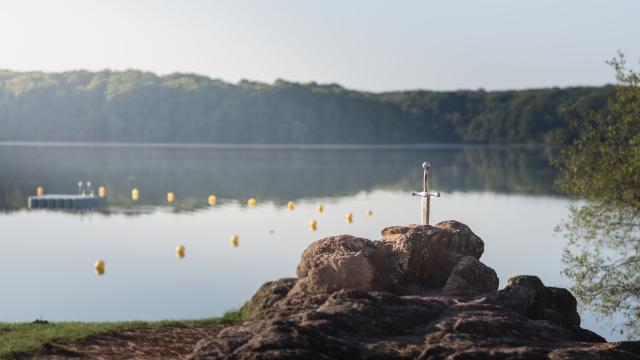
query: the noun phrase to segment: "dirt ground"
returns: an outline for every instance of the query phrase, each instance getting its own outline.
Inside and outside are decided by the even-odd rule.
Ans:
[[[203,324],[201,325],[176,325],[148,328],[126,329],[111,333],[92,337],[69,343],[49,343],[44,345],[39,349],[29,354],[20,357],[19,359],[45,359],[49,360],[60,359],[181,359],[190,354],[195,344],[203,338],[217,334],[225,326],[219,325]]]

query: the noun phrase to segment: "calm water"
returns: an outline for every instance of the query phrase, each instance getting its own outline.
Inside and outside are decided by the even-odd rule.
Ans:
[[[543,148],[499,147],[329,148],[174,148],[0,146],[0,222],[2,249],[0,261],[0,321],[65,320],[149,320],[211,317],[240,306],[263,282],[293,275],[301,253],[313,240],[342,232],[377,240],[381,227],[420,222],[419,199],[407,195],[421,186],[421,162],[432,161],[432,187],[443,195],[432,201],[432,221],[455,219],[467,223],[486,243],[482,260],[497,271],[502,288],[508,277],[519,274],[536,274],[549,286],[570,287],[569,281],[561,276],[564,241],[553,229],[568,213],[569,201],[553,191],[554,170],[547,163],[553,151]],[[26,198],[42,185],[48,193],[76,193],[79,179],[107,187],[108,205],[98,211],[79,213],[25,210]],[[613,340],[608,320],[598,320],[583,310],[583,325]],[[97,258],[106,260],[106,275],[97,277],[92,268]],[[185,259],[176,258],[175,247],[181,244],[186,247]],[[140,201],[133,202],[129,195],[132,188],[140,188]],[[211,194],[218,195],[218,206],[208,207],[207,198]],[[166,201],[166,192],[175,192],[177,201],[170,206]],[[239,234],[240,246],[231,247],[229,239],[232,234]],[[257,198],[258,206],[249,209],[244,205],[249,197]],[[319,229],[312,233],[307,224],[315,218]],[[345,220],[346,212],[354,213],[354,223],[348,224]],[[317,203],[323,203],[326,211],[320,215],[316,210]],[[295,211],[287,210],[286,203],[295,200]]]

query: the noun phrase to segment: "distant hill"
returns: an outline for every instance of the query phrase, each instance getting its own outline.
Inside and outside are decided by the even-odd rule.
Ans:
[[[603,109],[606,105],[606,99],[614,90],[612,86],[540,89],[517,91],[453,91],[449,92],[415,91],[374,93],[349,90],[335,84],[296,83],[279,80],[272,84],[245,81],[235,84],[192,74],[177,74],[158,76],[152,73],[131,70],[121,72],[107,71],[97,72],[77,71],[58,73],[0,71],[0,141],[172,142],[201,143],[252,143],[381,144],[442,142],[505,143],[550,143],[556,141],[566,142],[576,135],[569,130],[570,116],[565,110],[583,114],[590,109]]]

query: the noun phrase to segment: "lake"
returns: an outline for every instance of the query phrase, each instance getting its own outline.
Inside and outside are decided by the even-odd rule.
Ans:
[[[555,171],[548,163],[554,149],[540,147],[422,146],[407,147],[201,146],[63,146],[24,144],[0,144],[0,227],[2,231],[0,321],[19,322],[40,318],[55,321],[80,321],[190,319],[216,316],[242,305],[264,281],[293,276],[301,253],[313,240],[344,233],[378,240],[382,227],[420,222],[420,200],[409,193],[421,189],[422,161],[432,162],[431,187],[443,195],[432,201],[432,223],[454,218],[468,225],[486,242],[482,261],[497,271],[502,289],[511,275],[537,274],[547,286],[570,287],[570,281],[562,276],[561,254],[566,241],[553,230],[567,216],[570,201],[553,190]],[[26,209],[27,199],[41,185],[47,193],[78,193],[78,181],[90,181],[94,188],[106,186],[107,204],[99,210],[84,213]],[[614,320],[599,320],[582,309],[583,325],[614,341],[621,336],[608,330]],[[106,262],[106,274],[97,276],[92,265],[100,258]],[[213,193],[219,198],[216,206],[209,206],[206,199]],[[185,258],[176,257],[176,246],[185,245]],[[229,240],[233,234],[239,235],[239,246],[232,247]],[[139,188],[140,200],[131,200],[131,189]],[[307,224],[314,218],[319,226],[314,233]],[[251,208],[246,205],[248,198],[256,198],[257,205]],[[175,193],[176,201],[167,203],[167,192]],[[344,220],[347,212],[353,213],[353,223]],[[293,212],[286,207],[289,201],[296,203]],[[325,206],[322,214],[316,210],[319,203]]]

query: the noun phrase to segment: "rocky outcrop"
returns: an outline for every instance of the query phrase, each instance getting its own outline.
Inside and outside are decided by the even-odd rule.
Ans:
[[[491,268],[485,265],[475,258],[470,256],[464,256],[453,269],[442,289],[445,294],[474,294],[493,291],[497,289],[499,285],[499,280],[495,271]]]
[[[463,224],[452,220],[432,226],[391,227],[382,230],[382,240],[374,241],[343,235],[316,241],[304,252],[297,270],[298,279],[283,279],[265,284],[243,308],[252,317],[242,324],[224,329],[219,334],[199,342],[190,359],[389,359],[613,359],[640,359],[640,342],[609,343],[593,332],[581,328],[574,295],[564,289],[547,287],[536,276],[517,276],[508,280],[505,288],[498,291],[498,279],[494,270],[479,261],[484,249],[483,241]]]
[[[241,307],[240,311],[247,316],[251,316],[270,308],[278,301],[287,296],[288,293],[295,284],[297,280],[294,278],[284,278],[277,280],[268,282],[262,285],[249,301],[248,301]]]
[[[313,293],[320,292],[329,293],[341,289],[359,289],[368,290],[378,287],[376,283],[380,281],[375,264],[370,260],[376,249],[375,242],[368,240],[346,235],[341,235],[327,238],[313,243],[304,251],[301,261],[297,269],[297,276],[299,280],[296,285],[296,291],[301,292]]]
[[[456,279],[464,281],[465,276],[471,276],[466,269],[473,266],[472,272],[481,267],[485,272],[482,276],[486,282],[475,291],[492,291],[497,289],[498,281],[494,271],[478,262],[484,250],[484,242],[464,224],[454,221],[446,221],[433,226],[390,227],[382,230],[383,239],[378,242],[346,235],[335,236],[316,241],[305,250],[297,269],[298,282],[295,287],[294,293],[329,293],[342,289],[379,290],[402,292],[403,288],[419,286],[424,289],[438,289],[444,286],[457,266]],[[456,282],[452,281],[450,288],[455,291]],[[464,268],[457,265],[463,262]]]

